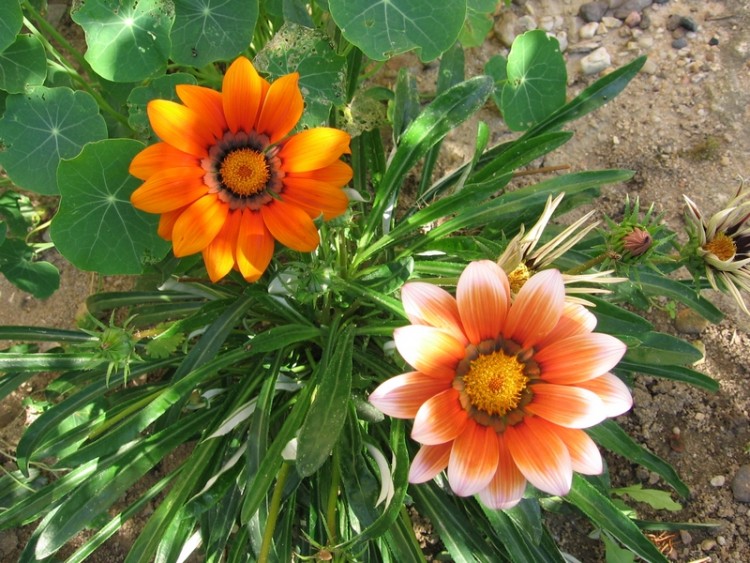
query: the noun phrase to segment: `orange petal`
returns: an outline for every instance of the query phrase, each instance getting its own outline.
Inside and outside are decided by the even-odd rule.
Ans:
[[[185,208],[184,206],[173,211],[163,213],[160,217],[157,231],[158,235],[167,240],[171,241],[173,228],[175,223]]]
[[[406,362],[417,370],[433,377],[445,379],[454,377],[457,363],[465,357],[465,347],[449,333],[442,329],[423,325],[409,325],[397,328],[394,332],[394,338],[397,349]]]
[[[147,147],[136,155],[131,162],[129,169],[129,173],[137,178],[144,180],[157,173],[168,168],[176,168],[193,167],[200,169],[199,159],[193,155],[183,152],[169,144],[164,142],[159,142]]]
[[[616,376],[611,373],[606,374],[584,382],[577,383],[576,387],[589,390],[598,395],[604,404],[607,417],[613,417],[618,416],[628,411],[632,407],[633,401],[632,395],[625,383]]]
[[[433,396],[445,390],[451,386],[452,379],[443,380],[431,377],[419,372],[410,372],[390,378],[379,386],[370,395],[368,400],[378,409],[389,416],[407,419],[414,418],[421,405]]]
[[[401,290],[401,296],[405,312],[410,321],[414,324],[425,325],[445,329],[464,347],[469,342],[463,330],[456,299],[443,289],[433,284],[421,282],[411,282],[404,285]]]
[[[301,172],[289,172],[288,170],[285,178],[300,178],[313,179],[339,187],[346,185],[353,178],[353,170],[348,164],[340,160],[335,160],[334,162],[322,168]]]
[[[457,390],[450,388],[427,400],[419,409],[414,420],[411,436],[415,441],[428,445],[438,445],[451,441],[462,432],[465,426],[469,423],[468,414],[462,407],[459,400],[459,394]]]
[[[538,489],[554,495],[564,495],[569,492],[572,482],[572,465],[569,452],[563,441],[545,425],[533,417],[528,417],[519,424],[507,428],[505,432],[506,443],[513,460],[520,471],[529,482]]]
[[[284,138],[295,126],[303,114],[304,104],[302,95],[298,86],[299,75],[297,72],[280,77],[270,85],[258,118],[256,131],[269,137],[271,143],[275,143]]]
[[[303,209],[313,218],[323,215],[325,221],[341,215],[346,211],[349,203],[347,195],[341,188],[327,183],[312,179],[287,177],[283,179],[284,189],[281,197],[283,201]]]
[[[236,257],[236,262],[240,272],[248,282],[257,281],[265,271],[273,255],[274,247],[274,240],[266,227],[260,212],[246,209],[242,211],[241,223],[238,237]]]
[[[572,467],[573,471],[588,475],[597,475],[602,473],[603,469],[603,463],[601,455],[596,444],[583,430],[566,428],[548,423],[548,429],[558,435],[565,444],[570,454]]]
[[[213,240],[203,251],[203,258],[210,280],[215,283],[220,280],[228,274],[235,265],[235,251],[240,227],[241,211],[237,210],[230,210],[220,232]]]
[[[476,344],[484,340],[497,338],[502,332],[508,310],[510,290],[506,274],[496,263],[488,260],[483,260],[470,263],[461,274],[457,285],[456,298],[465,333],[471,343]]]
[[[496,472],[499,458],[497,435],[494,429],[469,421],[463,431],[454,440],[448,467],[448,479],[452,490],[459,496],[469,496],[477,493],[486,487],[492,479]]]
[[[580,334],[591,333],[595,328],[597,321],[596,317],[585,307],[577,303],[566,302],[563,309],[563,313],[558,323],[550,333],[535,345],[536,350],[540,350],[555,341]]]
[[[556,270],[545,270],[532,276],[523,286],[516,297],[508,314],[505,336],[514,340],[524,348],[530,348],[550,333],[558,323],[564,307],[565,291],[561,274]]]
[[[192,109],[173,101],[156,99],[149,102],[147,106],[147,113],[152,127],[160,139],[182,151],[200,158],[206,157],[208,148],[215,142],[214,136],[204,117]]]
[[[525,410],[555,424],[570,428],[587,428],[599,423],[606,418],[606,412],[604,404],[596,394],[587,390],[572,386],[542,383],[529,386],[534,395],[530,403],[526,405]]]
[[[185,209],[176,222],[173,229],[173,244],[175,257],[183,257],[201,251],[209,245],[222,229],[229,210],[228,205],[218,200],[215,194],[209,194],[199,199]]]
[[[153,175],[131,194],[131,203],[138,209],[151,213],[165,213],[189,205],[208,192],[208,188],[203,182],[204,170],[197,168],[169,168]]]
[[[282,168],[286,171],[293,173],[307,172],[328,167],[340,158],[342,154],[350,153],[349,143],[350,139],[349,134],[337,129],[322,127],[302,131],[290,137],[282,144],[279,156],[282,162]]]
[[[610,371],[619,362],[626,350],[626,345],[613,336],[600,333],[592,333],[574,336],[558,341],[547,346],[534,355],[534,360],[539,364],[541,371],[541,378],[550,383],[572,384],[586,381]]]
[[[415,456],[411,464],[408,478],[410,483],[418,484],[423,483],[432,479],[448,466],[449,459],[452,447],[452,442],[448,442],[444,444],[434,445],[426,445],[422,446]]]
[[[485,489],[479,492],[479,497],[483,504],[492,509],[509,509],[516,505],[523,497],[526,485],[526,479],[516,466],[508,449],[503,435],[498,435],[499,456],[498,461],[498,466],[493,478]]]
[[[274,200],[261,207],[260,211],[267,228],[275,239],[291,249],[301,252],[312,252],[318,245],[320,241],[318,231],[309,215],[303,209],[279,200]]]
[[[209,88],[195,85],[184,84],[176,85],[176,92],[181,101],[188,107],[192,109],[197,113],[203,116],[207,126],[211,128],[213,135],[218,139],[222,137],[227,128],[227,124],[224,114],[222,97],[221,93]]]
[[[258,114],[266,92],[269,87],[268,83],[259,75],[250,61],[244,57],[239,57],[228,68],[222,83],[222,93],[223,111],[230,130],[235,133],[241,129],[248,133],[254,131]]]

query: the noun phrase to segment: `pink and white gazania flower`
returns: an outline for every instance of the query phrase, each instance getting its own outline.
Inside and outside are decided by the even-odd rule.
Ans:
[[[493,261],[471,262],[459,278],[455,298],[439,287],[423,282],[407,283],[402,290],[403,305],[412,324],[395,330],[394,337],[397,349],[414,370],[385,381],[368,398],[383,413],[397,418],[414,419],[411,437],[423,445],[412,462],[409,479],[413,484],[428,481],[447,468],[448,483],[459,496],[477,495],[490,508],[505,509],[516,505],[523,496],[527,481],[537,488],[554,495],[566,495],[571,487],[573,470],[588,475],[602,472],[602,458],[593,440],[582,430],[631,409],[633,399],[624,383],[610,372],[626,351],[626,345],[609,334],[593,333],[596,318],[580,304],[566,301],[562,275],[552,268],[533,275],[512,299],[507,274]]]

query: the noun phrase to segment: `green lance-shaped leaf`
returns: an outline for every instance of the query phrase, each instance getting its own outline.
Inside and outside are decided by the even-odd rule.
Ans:
[[[23,13],[19,1],[15,0],[6,0],[0,4],[0,51],[4,50],[15,41],[17,35],[22,28],[23,18]]]
[[[135,209],[130,202],[130,195],[141,182],[128,174],[130,160],[144,147],[140,142],[124,139],[112,139],[89,144],[78,157],[61,163],[58,174],[62,198],[59,210],[52,222],[50,234],[58,250],[78,268],[108,274],[139,274],[145,263],[158,261],[168,252],[170,244],[157,236],[158,216],[144,213]]]
[[[170,0],[98,0],[79,3],[71,12],[71,18],[84,29],[88,48],[84,56],[95,72],[107,80],[115,82],[136,82],[160,74],[165,70],[171,49],[169,34],[174,18],[174,3]]]
[[[40,86],[24,94],[9,95],[6,100],[6,110],[0,122],[0,163],[16,185],[31,191],[47,195],[54,195],[58,193],[56,174],[60,159],[75,157],[86,143],[107,138],[106,125],[93,97],[87,93],[66,88],[48,88]]]
[[[506,71],[507,77],[500,96],[495,96],[506,123],[511,130],[522,131],[546,118],[565,104],[567,75],[566,68],[557,40],[548,36],[543,30],[534,30],[517,37],[512,46],[508,57]]]
[[[577,507],[596,525],[606,530],[619,541],[637,555],[652,563],[667,563],[667,559],[642,533],[633,521],[626,517],[612,502],[591,484],[578,474],[573,474],[573,486],[565,499]]]
[[[4,90],[9,93],[23,93],[27,87],[42,86],[47,74],[47,62],[44,48],[39,38],[29,35],[19,35],[13,43],[0,54],[0,89]]]
[[[298,473],[303,477],[311,475],[324,463],[338,440],[346,418],[348,401],[351,393],[353,332],[350,327],[340,331],[331,331],[327,351],[329,355],[327,361],[321,362],[318,372],[319,381],[316,396],[312,403],[299,433],[296,465]]]
[[[177,64],[199,67],[220,60],[225,60],[233,58],[242,52],[251,42],[259,11],[259,0],[174,0],[175,19],[170,34],[172,45],[171,57]]]
[[[428,61],[435,59],[455,42],[463,25],[466,8],[466,0],[444,0],[437,2],[426,0],[329,0],[329,6],[332,18],[339,27],[346,39],[361,49],[370,59],[385,60],[393,56],[417,48],[421,60]]]
[[[312,126],[327,125],[331,107],[343,105],[345,96],[346,59],[335,52],[326,36],[317,30],[286,22],[253,60],[257,69],[268,72],[272,78],[295,72],[299,72],[299,86],[304,95],[305,103],[305,110],[298,126]]]

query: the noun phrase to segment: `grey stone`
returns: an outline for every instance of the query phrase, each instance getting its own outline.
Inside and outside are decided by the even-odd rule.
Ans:
[[[641,13],[643,9],[649,6],[653,3],[653,0],[628,0],[615,9],[613,14],[617,19],[625,20],[631,12],[636,12]]]
[[[739,502],[750,503],[750,465],[745,464],[739,468],[732,481],[732,491],[735,500]]]
[[[586,22],[600,22],[605,14],[609,7],[608,3],[603,1],[594,1],[582,4],[579,9],[579,16]]]
[[[684,37],[679,37],[681,38],[674,39],[671,45],[675,49],[680,49],[684,48],[688,46],[688,42],[686,38]]]

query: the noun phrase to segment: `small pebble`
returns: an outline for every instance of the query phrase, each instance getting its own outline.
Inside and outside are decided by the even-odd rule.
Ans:
[[[705,418],[705,414],[703,413],[697,412],[694,416],[695,420],[699,422],[702,422]]]
[[[682,16],[679,20],[679,25],[688,31],[695,32],[698,30],[698,24],[691,18],[686,16]]]
[[[673,41],[671,45],[674,49],[680,49],[684,48],[688,46],[688,42],[686,38],[682,37],[674,40]]]
[[[702,541],[700,545],[701,550],[705,551],[709,551],[715,547],[717,543],[714,539],[709,538]]]
[[[710,483],[713,487],[722,487],[725,483],[725,477],[722,475],[718,475],[711,478]]]
[[[717,543],[721,546],[725,546],[727,542],[726,538],[723,536],[720,535],[716,537]]]
[[[684,530],[680,530],[679,533],[681,542],[685,545],[690,545],[692,542],[692,537],[690,533],[688,531]]]
[[[580,29],[578,34],[580,38],[585,40],[592,39],[596,35],[599,25],[598,23],[594,22],[590,22],[583,25]]]
[[[641,19],[641,14],[637,12],[633,11],[625,18],[624,23],[626,26],[633,28],[640,25]]]
[[[742,465],[735,475],[732,482],[732,490],[734,498],[737,502],[750,503],[750,465]]]
[[[715,46],[719,45],[719,39],[715,37],[713,37],[709,40],[708,45],[711,46]]]

